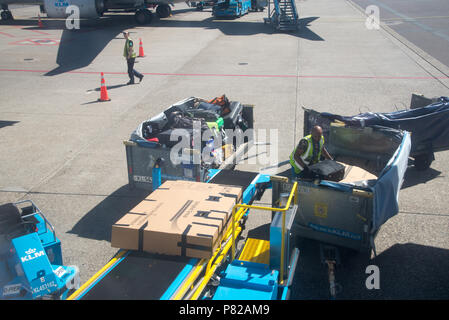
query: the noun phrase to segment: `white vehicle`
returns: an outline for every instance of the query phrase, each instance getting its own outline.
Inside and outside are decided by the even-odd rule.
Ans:
[[[81,19],[90,18],[96,18],[101,17],[104,13],[109,11],[114,12],[120,11],[127,12],[135,12],[136,21],[140,24],[146,24],[151,22],[152,18],[152,14],[149,8],[156,8],[156,13],[160,18],[165,18],[171,16],[171,7],[176,3],[185,2],[185,0],[0,0],[2,10],[1,15],[1,20],[8,20],[13,19],[12,13],[7,6],[11,4],[21,4],[40,5],[41,13],[46,13],[49,18],[64,18],[71,14],[66,12],[67,7],[74,5],[78,7]]]

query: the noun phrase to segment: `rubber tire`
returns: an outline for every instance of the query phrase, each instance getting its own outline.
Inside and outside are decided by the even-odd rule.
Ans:
[[[153,19],[153,15],[151,11],[149,10],[145,10],[145,14],[147,15],[146,20],[147,18],[147,24],[150,24],[151,23]]]
[[[10,11],[3,11],[0,13],[1,19],[2,21],[6,21],[10,19],[12,16],[11,14],[10,16]]]
[[[172,10],[171,10],[170,6],[166,4],[161,4],[163,5],[158,5],[156,9],[156,14],[161,18],[166,18],[170,16]]]
[[[141,25],[147,24],[151,23],[152,19],[152,15],[150,11],[145,9],[141,9],[135,12],[135,19],[138,24]]]

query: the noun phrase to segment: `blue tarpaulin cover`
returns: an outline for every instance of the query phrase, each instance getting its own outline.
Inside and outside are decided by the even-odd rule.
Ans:
[[[368,112],[359,114],[355,116],[342,116],[324,112],[319,114],[320,117],[328,119],[332,121],[337,120],[341,121],[348,125],[361,127],[380,126],[408,131],[412,133],[411,138],[412,146],[411,153],[413,154],[419,151],[439,151],[449,149],[449,97],[440,97],[437,102],[424,107],[387,113],[382,113]]]
[[[408,165],[408,159],[411,147],[410,133],[406,132],[400,146],[385,168],[381,173],[376,182],[372,188],[375,195],[374,202],[373,223],[371,232],[374,233],[390,218],[397,214],[399,210],[399,192],[401,188]]]

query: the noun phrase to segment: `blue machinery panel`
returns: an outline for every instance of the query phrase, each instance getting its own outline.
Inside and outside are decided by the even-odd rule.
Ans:
[[[75,266],[63,266],[60,240],[57,238],[51,225],[32,201],[28,200],[9,205],[9,211],[2,211],[3,223],[9,223],[4,239],[10,239],[7,250],[1,250],[1,258],[5,263],[0,264],[0,299],[6,299],[25,300],[43,298],[50,298],[65,299],[71,290],[77,288],[78,270]],[[21,204],[30,205],[22,208]]]

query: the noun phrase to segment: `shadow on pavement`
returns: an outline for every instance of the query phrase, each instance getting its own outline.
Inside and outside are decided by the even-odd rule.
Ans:
[[[409,167],[406,172],[404,177],[404,181],[402,187],[402,189],[404,189],[420,184],[426,183],[434,179],[438,178],[442,178],[445,176],[441,176],[441,171],[436,170],[432,168],[428,168],[427,170],[421,171],[418,170],[414,167]]]
[[[19,121],[10,121],[0,120],[0,129],[8,126],[12,126],[16,124],[17,123],[19,123]]]
[[[58,66],[44,75],[49,76],[53,76],[83,68],[88,66],[102,51],[112,40],[124,40],[120,33],[125,30],[136,27],[134,16],[130,14],[111,14],[98,19],[88,20],[80,20],[80,30],[67,30],[64,20],[48,19],[43,19],[44,27],[39,29],[37,19],[4,21],[2,25],[11,25],[22,26],[24,30],[33,30],[45,33],[46,30],[63,30],[59,45],[56,61]],[[156,14],[152,14],[154,18],[151,24],[137,27],[142,28],[160,27],[218,29],[225,35],[242,36],[258,34],[272,34],[279,33],[271,25],[265,25],[262,20],[256,22],[244,21],[237,19],[231,21],[215,20],[212,16],[201,21],[192,21],[169,19],[161,19],[157,18]],[[289,35],[313,41],[323,41],[325,40],[308,28],[311,23],[320,17],[308,17],[299,19],[299,30],[292,32],[288,32]],[[177,13],[183,13],[195,9],[188,9]]]
[[[215,19],[214,17],[210,17],[199,21],[177,20],[172,20],[168,19],[160,21],[153,26],[171,27],[176,28],[200,28],[212,30],[213,29],[219,29],[224,35],[243,36],[259,34],[276,34],[283,33],[300,38],[313,41],[324,41],[324,39],[309,29],[310,23],[318,19],[320,17],[310,17],[299,19],[299,29],[294,32],[284,32],[276,31],[272,25],[264,24],[263,20],[259,21],[246,21],[235,19],[230,20],[228,19]]]
[[[384,251],[375,258],[370,259],[367,255],[348,250],[341,250],[341,265],[336,268],[336,280],[340,289],[337,295],[337,300],[436,300],[449,299],[449,250],[411,243],[397,244]],[[292,290],[292,299],[320,300],[326,300],[330,299],[327,269],[320,261],[319,243],[312,240],[302,239],[299,246],[300,252],[300,257],[296,272],[294,286]],[[380,280],[380,289],[367,289],[365,282],[372,273],[366,273],[366,267],[373,264],[379,268]]]
[[[69,233],[78,235],[80,237],[98,240],[102,240],[111,241],[111,226],[118,221],[121,217],[127,213],[145,198],[149,193],[148,191],[137,189],[131,190],[127,184],[118,189],[102,201],[79,220],[69,232]]]

